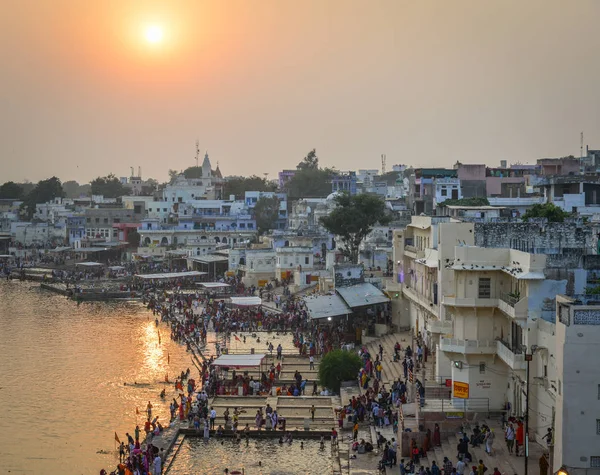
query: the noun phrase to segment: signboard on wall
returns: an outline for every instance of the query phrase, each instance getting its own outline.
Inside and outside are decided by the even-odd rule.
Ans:
[[[479,389],[486,390],[491,389],[491,381],[485,380],[481,380],[477,382],[476,383],[476,387]]]
[[[456,398],[461,398],[465,399],[469,398],[469,384],[467,383],[462,382],[454,381],[453,386],[453,396]]]

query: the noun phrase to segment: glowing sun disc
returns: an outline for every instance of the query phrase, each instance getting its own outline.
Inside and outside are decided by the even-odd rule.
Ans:
[[[161,28],[157,26],[151,26],[146,29],[145,36],[147,40],[148,41],[152,43],[157,43],[161,41],[163,37],[163,32]]]

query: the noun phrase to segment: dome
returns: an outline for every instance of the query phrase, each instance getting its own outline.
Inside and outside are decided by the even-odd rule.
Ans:
[[[339,195],[341,195],[341,193],[337,191],[336,191],[327,196],[326,200],[328,201],[332,201]]]

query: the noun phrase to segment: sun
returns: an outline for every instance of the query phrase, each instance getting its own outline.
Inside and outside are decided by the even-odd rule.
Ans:
[[[146,40],[151,43],[160,43],[163,37],[163,33],[162,29],[158,26],[150,26],[146,29],[145,34]]]

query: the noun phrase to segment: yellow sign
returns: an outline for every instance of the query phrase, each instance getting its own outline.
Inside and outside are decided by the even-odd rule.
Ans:
[[[469,384],[467,383],[455,381],[453,383],[453,393],[454,397],[466,399],[469,398]]]

